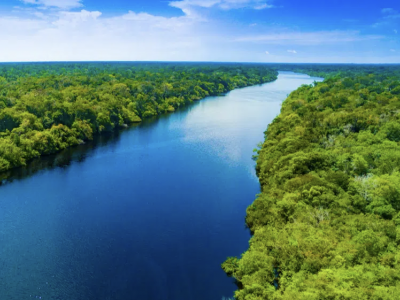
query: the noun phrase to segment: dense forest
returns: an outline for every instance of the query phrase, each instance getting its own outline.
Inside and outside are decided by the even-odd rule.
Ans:
[[[265,133],[265,141],[256,154],[257,164],[256,168],[262,191],[247,209],[246,223],[252,234],[248,250],[240,258],[230,257],[222,266],[226,273],[234,278],[239,289],[234,293],[237,300],[276,299],[399,299],[400,283],[400,66],[388,66],[280,65],[281,69],[292,70],[325,77],[324,82],[305,85],[295,91],[283,102],[280,115],[269,125]]]
[[[120,127],[125,127],[130,123],[139,122],[143,119],[174,111],[187,104],[211,95],[219,95],[236,88],[268,82],[277,79],[277,70],[254,64],[153,63],[12,63],[10,64],[0,64],[0,172],[26,164],[28,160],[43,155],[50,154],[91,139],[94,134],[110,132]]]
[[[132,123],[173,111],[192,102],[210,95],[220,95],[232,89],[276,80],[279,70],[295,71],[326,78],[323,82],[301,86],[283,102],[280,114],[265,131],[265,140],[255,156],[261,188],[261,192],[247,210],[246,223],[252,234],[248,250],[239,258],[231,257],[222,265],[225,272],[234,278],[238,288],[234,297],[239,300],[286,299],[398,299],[400,286],[400,66],[390,65],[236,64],[188,63],[35,63],[31,64],[0,64],[0,172],[26,164],[30,159],[55,152],[91,139],[93,135],[111,132]]]

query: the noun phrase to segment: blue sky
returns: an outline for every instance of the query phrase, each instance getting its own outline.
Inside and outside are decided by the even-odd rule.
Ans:
[[[363,0],[310,0],[306,1],[290,0],[179,0],[172,1],[148,0],[115,0],[111,1],[97,0],[0,0],[0,61],[128,60],[133,61],[151,60],[184,61],[294,62],[361,63],[400,63],[400,0],[369,1]]]

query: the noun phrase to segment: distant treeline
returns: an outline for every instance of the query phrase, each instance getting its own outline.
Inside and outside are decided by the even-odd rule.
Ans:
[[[92,138],[93,134],[112,131],[117,128],[147,118],[170,112],[196,100],[212,95],[219,95],[236,88],[268,82],[277,79],[277,70],[260,65],[251,64],[153,63],[11,63],[9,64],[0,64],[0,172],[23,165],[29,160],[40,155],[53,153]]]
[[[288,299],[318,300],[323,299],[400,299],[400,285],[400,66],[314,65],[283,65],[281,69],[304,72],[328,78],[323,82],[305,85],[292,93],[283,103],[280,115],[267,127],[264,144],[257,152],[257,171],[262,191],[247,209],[246,223],[253,235],[248,250],[239,258],[231,257],[222,265],[225,272],[234,278],[239,288],[234,294],[237,300]]]
[[[310,64],[306,63],[302,64],[285,64],[270,64],[271,67],[277,70],[298,72],[307,74],[311,76],[327,78],[336,77],[344,78],[347,77],[353,78],[359,76],[367,76],[372,73],[375,77],[375,83],[388,78],[398,78],[399,76],[400,64],[382,64],[378,65],[370,64]]]

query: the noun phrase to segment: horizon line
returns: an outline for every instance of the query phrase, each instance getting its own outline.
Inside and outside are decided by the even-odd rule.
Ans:
[[[298,64],[302,65],[307,64],[333,65],[387,65],[400,65],[400,62],[386,63],[373,63],[369,62],[363,63],[334,62],[268,62],[234,61],[176,61],[172,60],[168,61],[148,60],[92,60],[73,60],[69,61],[57,60],[52,61],[0,61],[0,64],[10,64],[17,63],[15,64],[34,63],[225,63],[248,64]]]

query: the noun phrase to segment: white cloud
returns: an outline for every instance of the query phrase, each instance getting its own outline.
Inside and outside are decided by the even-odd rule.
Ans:
[[[384,8],[380,11],[384,14],[395,14],[398,12],[392,8]]]
[[[394,49],[390,49],[391,52],[396,52],[396,50]]]
[[[246,8],[250,8],[258,10],[269,8],[273,7],[273,5],[268,4],[263,0],[182,0],[178,1],[173,1],[169,2],[169,5],[180,9],[187,15],[191,15],[195,14],[194,10],[197,8],[207,8],[216,7],[227,10],[233,9]]]
[[[36,5],[44,8],[51,7],[62,9],[69,9],[81,7],[83,6],[82,1],[83,0],[19,0],[22,2],[26,4]]]
[[[52,22],[52,24],[59,28],[68,27],[75,27],[85,22],[87,23],[94,22],[95,22],[97,18],[101,16],[102,13],[98,11],[91,11],[83,10],[79,12],[60,12],[60,17],[56,21]]]
[[[400,13],[395,13],[397,14],[391,14],[384,17],[384,19],[388,20],[392,20],[399,19],[400,17]]]
[[[257,10],[261,10],[263,9],[275,7],[272,5],[271,5],[264,3],[265,4],[256,5],[251,8],[253,8]]]
[[[295,50],[287,50],[288,53],[297,54],[297,51]]]
[[[387,25],[390,23],[387,21],[379,21],[381,22],[377,22],[371,25],[371,27],[375,28],[379,28],[378,27]]]
[[[276,44],[307,45],[334,44],[359,41],[366,40],[373,40],[382,39],[384,36],[372,35],[360,35],[358,31],[318,31],[316,32],[296,32],[274,33],[259,35],[247,36],[236,38],[235,41],[261,43]]]
[[[198,22],[187,16],[166,18],[145,13],[136,13],[132,12],[114,17],[102,17],[101,12],[83,10],[79,12],[59,12],[48,14],[45,19],[30,18],[0,17],[0,39],[4,45],[0,49],[0,61],[21,61],[88,60],[207,60],[208,50],[207,45],[219,40],[209,33],[211,30],[208,23]]]
[[[385,8],[380,11],[385,15],[377,22],[371,25],[373,28],[377,28],[383,26],[394,25],[392,24],[396,22],[398,21],[396,20],[400,18],[400,13],[392,8]]]
[[[244,31],[259,32],[265,26],[261,23],[254,27],[250,27],[224,21],[211,19],[206,22],[197,14],[187,14],[177,17],[165,17],[144,13],[130,12],[118,15],[108,16],[99,11],[70,11],[56,7],[47,6],[48,9],[39,9],[41,4],[35,6],[29,5],[23,9],[12,12],[9,16],[0,16],[0,40],[3,44],[0,48],[0,61],[110,61],[115,60],[124,61],[162,60],[175,61],[244,61],[307,62],[363,62],[364,57],[371,55],[365,62],[400,62],[399,54],[376,57],[372,54],[358,55],[344,52],[329,58],[329,49],[319,52],[319,45],[328,45],[347,42],[356,42],[364,40],[372,40],[379,45],[381,36],[363,35],[356,31],[343,31],[291,32],[281,28],[273,32],[260,35],[247,35],[237,37],[238,33]],[[222,0],[207,0],[208,2],[198,0],[203,5],[220,7]],[[245,0],[236,0],[237,6],[256,2]],[[301,45],[315,46],[311,52],[302,50]],[[294,52],[286,52],[286,49],[298,49]],[[35,0],[36,3],[44,3],[45,0]],[[202,12],[198,5],[195,11]],[[382,49],[391,49],[392,45]],[[350,45],[356,47],[357,42]],[[269,27],[268,32],[274,30]],[[283,45],[283,48],[275,45]]]

